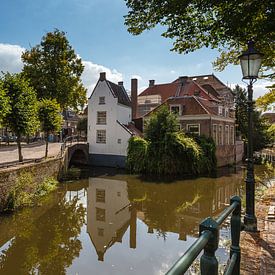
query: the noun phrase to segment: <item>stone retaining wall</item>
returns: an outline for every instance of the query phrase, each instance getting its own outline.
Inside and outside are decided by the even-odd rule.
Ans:
[[[31,173],[34,182],[37,184],[42,183],[45,178],[52,177],[58,179],[60,174],[60,169],[62,166],[62,159],[50,159],[45,161],[38,163],[27,164],[19,165],[5,169],[0,170],[0,212],[3,211],[3,208],[6,204],[8,196],[11,190],[15,185],[18,178],[21,174],[26,172]]]

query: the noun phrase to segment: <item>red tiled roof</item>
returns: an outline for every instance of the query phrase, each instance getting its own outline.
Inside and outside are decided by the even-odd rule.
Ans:
[[[213,100],[218,101],[220,100],[216,98],[203,88],[197,83],[189,79],[182,83],[179,81],[175,81],[171,83],[163,84],[158,84],[151,87],[149,87],[142,92],[139,96],[160,95],[162,99],[162,103],[163,102],[169,98],[172,97],[188,96],[192,96],[196,94],[196,92],[199,92],[199,96],[204,98],[208,100]]]

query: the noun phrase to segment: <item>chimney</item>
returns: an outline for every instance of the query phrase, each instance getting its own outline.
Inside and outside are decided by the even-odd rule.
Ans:
[[[132,114],[132,120],[136,118],[137,114],[137,96],[138,84],[138,80],[136,79],[131,79],[131,98]]]
[[[118,84],[118,86],[122,86],[123,88],[123,81],[119,81]]]
[[[183,85],[187,82],[188,78],[188,76],[180,76],[179,78],[179,82]]]
[[[106,80],[106,72],[102,72],[101,71],[99,80],[102,81]]]
[[[149,80],[149,87],[153,87],[155,84],[155,80]]]

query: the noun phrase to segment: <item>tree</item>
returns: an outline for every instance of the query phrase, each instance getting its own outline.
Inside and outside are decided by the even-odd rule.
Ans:
[[[247,143],[248,127],[248,116],[247,105],[248,107],[247,100],[247,94],[246,90],[237,85],[233,91],[235,95],[236,113],[236,117],[237,131],[239,131]],[[260,150],[264,148],[271,142],[271,138],[270,134],[268,130],[270,126],[266,119],[262,118],[260,112],[254,110],[253,115],[253,150],[256,151]]]
[[[0,113],[0,124],[1,126],[1,122],[8,112],[9,112],[10,108],[9,99],[7,95],[7,91],[4,87],[3,82],[0,81]]]
[[[28,80],[26,80],[22,74],[11,74],[7,73],[3,75],[0,81],[7,92],[8,97],[10,102],[10,110],[6,115],[3,120],[3,124],[7,127],[13,132],[14,132],[17,138],[17,142],[19,158],[19,162],[23,162],[23,158],[21,146],[21,142],[22,136],[33,133],[38,128],[37,111],[37,101],[36,94],[34,90],[29,84]]]
[[[85,118],[82,118],[78,121],[77,126],[77,130],[80,132],[80,136],[83,131],[85,134],[86,137],[87,135],[87,117],[83,117]]]
[[[22,55],[22,60],[24,64],[23,72],[30,80],[30,82],[37,92],[38,99],[46,98],[49,99],[55,99],[60,105],[63,110],[69,107],[73,108],[77,110],[79,106],[83,106],[86,101],[86,90],[81,82],[80,77],[84,69],[81,59],[77,56],[65,35],[65,33],[56,29],[55,31],[47,33],[42,39],[41,43],[30,50],[25,51]]]
[[[57,103],[55,99],[51,100],[47,99],[43,99],[39,102],[38,107],[38,116],[41,126],[42,131],[45,133],[46,148],[45,151],[45,158],[47,158],[48,154],[48,138],[50,133],[54,133],[59,131],[61,130],[63,119],[62,121],[61,110],[60,105]]]
[[[270,91],[257,99],[256,102],[257,107],[258,107],[264,111],[267,111],[275,102],[275,88],[270,88]]]
[[[275,38],[275,6],[273,1],[267,0],[260,1],[254,0],[239,1],[239,0],[224,1],[206,0],[202,1],[172,0],[163,1],[153,0],[149,1],[145,0],[126,0],[126,4],[129,9],[128,13],[125,17],[125,23],[130,33],[137,35],[146,30],[154,28],[157,24],[167,28],[162,32],[162,36],[175,40],[174,41],[172,50],[182,53],[188,53],[204,47],[218,48],[221,54],[214,64],[217,69],[223,70],[225,66],[231,63],[236,64],[239,62],[237,57],[247,46],[247,40],[255,40],[257,49],[265,54],[263,65],[268,77],[274,78],[274,72],[267,71],[275,65],[275,46],[274,42]]]

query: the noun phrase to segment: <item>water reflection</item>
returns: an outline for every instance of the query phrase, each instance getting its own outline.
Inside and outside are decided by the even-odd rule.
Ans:
[[[59,198],[58,203],[54,199],[54,203],[50,209],[42,209],[37,216],[34,209],[26,209],[22,211],[11,220],[9,226],[15,235],[10,241],[7,246],[2,252],[0,256],[0,274],[66,274],[66,268],[70,266],[74,258],[78,257],[82,246],[78,236],[83,225],[84,221],[85,210],[81,205],[77,206],[77,199],[74,199],[69,202]],[[7,226],[6,230],[10,230]]]
[[[108,177],[96,177],[74,183],[70,183],[51,196],[39,207],[23,210],[12,216],[0,218],[0,274],[93,274],[164,274],[168,269],[193,242],[198,235],[198,226],[201,220],[208,216],[216,216],[227,206],[232,195],[239,194],[242,180],[242,173],[225,175],[215,179],[204,178],[181,181],[176,181],[171,184],[151,182],[145,182],[134,176],[121,175]],[[222,261],[226,260],[224,249],[218,249],[219,256]]]

